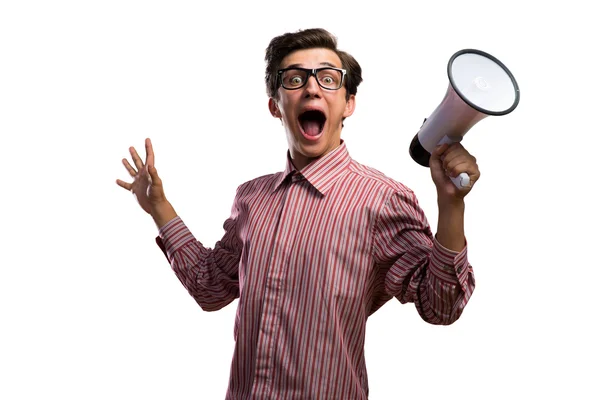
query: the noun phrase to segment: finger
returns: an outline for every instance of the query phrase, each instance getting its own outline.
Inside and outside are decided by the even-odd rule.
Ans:
[[[444,169],[449,171],[455,169],[457,165],[465,163],[470,164],[476,165],[476,161],[475,158],[467,154],[455,154],[449,156],[444,160],[443,165]]]
[[[117,185],[118,185],[125,189],[129,191],[131,190],[132,184],[130,183],[125,182],[119,179],[116,180]]]
[[[457,149],[448,149],[444,155],[443,156],[443,160],[444,168],[448,168],[448,166],[451,162],[456,160],[465,155],[461,152],[455,150]]]
[[[448,148],[448,144],[445,144],[435,147],[431,154],[429,162],[430,169],[431,168],[441,167],[441,164],[443,160],[443,155],[447,148]]]
[[[152,181],[152,185],[161,187],[162,185],[162,181],[158,175],[156,168],[152,165],[148,165],[148,172]]]
[[[444,155],[443,157],[446,162],[448,162],[457,157],[464,156],[471,157],[475,159],[460,143],[453,143],[447,150]]]
[[[463,152],[468,153],[466,149],[464,147],[460,142],[452,142],[454,143],[450,143],[448,147],[447,153],[456,152]]]
[[[123,158],[122,162],[129,173],[132,177],[135,177],[137,174],[136,170],[132,167],[127,159]]]
[[[454,178],[464,172],[468,174],[472,182],[473,183],[479,176],[479,171],[476,164],[467,161],[461,162],[456,164],[452,167],[447,170],[447,175]]]
[[[141,159],[138,154],[134,147],[130,147],[129,150],[135,165],[138,171],[140,171],[144,166]]]
[[[440,159],[445,152],[446,152],[449,147],[449,144],[445,143],[444,144],[437,146],[436,146],[431,154],[431,157],[435,159],[434,160]]]
[[[146,165],[154,165],[154,154],[152,145],[151,141],[148,137],[145,142],[146,152]]]

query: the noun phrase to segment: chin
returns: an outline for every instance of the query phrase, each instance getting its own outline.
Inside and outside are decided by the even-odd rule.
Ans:
[[[317,158],[322,156],[333,149],[339,145],[340,141],[339,139],[335,140],[336,139],[332,140],[323,134],[315,140],[307,140],[301,133],[300,135],[301,139],[297,141],[296,146],[304,156],[312,158]]]

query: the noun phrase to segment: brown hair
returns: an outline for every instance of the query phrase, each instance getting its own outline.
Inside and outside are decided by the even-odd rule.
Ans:
[[[337,49],[337,38],[326,30],[319,28],[300,30],[293,33],[286,33],[272,39],[266,50],[265,60],[267,65],[266,67],[265,80],[268,96],[277,99],[277,93],[279,85],[277,71],[280,69],[282,60],[289,54],[297,50],[317,48],[324,48],[329,49],[335,52],[341,60],[343,68],[347,71],[344,85],[346,89],[346,100],[351,95],[356,95],[358,86],[362,81],[362,71],[360,66],[353,56],[343,51]]]

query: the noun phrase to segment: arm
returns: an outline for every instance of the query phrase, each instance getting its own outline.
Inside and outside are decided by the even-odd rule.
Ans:
[[[459,252],[465,247],[466,243],[464,229],[464,217],[465,205],[462,200],[458,202],[449,204],[440,203],[438,200],[438,222],[436,238],[443,246],[454,251]]]
[[[425,321],[435,324],[451,324],[459,318],[475,287],[475,282],[472,268],[467,260],[467,249],[464,231],[464,199],[480,176],[475,157],[469,154],[460,143],[439,145],[433,152],[430,159],[431,177],[437,188],[439,213],[438,230],[435,239],[431,235],[431,231],[413,193],[409,191],[392,197],[386,205],[378,227],[380,238],[375,242],[379,244],[379,259],[390,267],[385,276],[385,287],[388,295],[396,296],[401,302],[414,302],[421,316]],[[457,177],[462,172],[469,173],[471,188],[458,190],[448,177]]]
[[[394,296],[402,303],[413,302],[422,318],[428,323],[446,325],[453,323],[460,317],[475,287],[473,271],[467,259],[466,245],[458,252],[448,249],[433,237],[430,228],[414,194],[409,190],[396,193],[388,200],[382,210],[375,227],[374,253],[375,261],[383,278],[386,296]]]
[[[430,167],[432,179],[437,189],[439,214],[438,223],[438,228],[436,236],[440,243],[449,249],[456,251],[460,251],[466,246],[464,230],[464,216],[465,206],[464,199],[480,176],[475,157],[469,154],[463,146],[458,143],[450,144],[445,144],[437,147],[432,153],[430,160]],[[469,173],[471,187],[464,189],[458,189],[448,177],[456,177],[463,172]]]
[[[169,261],[173,270],[180,281],[204,311],[216,311],[226,306],[239,296],[238,268],[241,251],[241,247],[236,230],[236,215],[235,210],[224,225],[225,233],[222,239],[216,243],[214,249],[204,247],[201,242],[197,241],[180,217],[175,217],[159,229],[159,236],[155,239]]]
[[[216,244],[214,249],[205,248],[191,233],[177,214],[165,195],[162,182],[154,165],[155,158],[152,144],[149,138],[145,140],[146,154],[146,163],[142,161],[134,147],[129,148],[134,165],[133,167],[126,158],[122,160],[125,167],[133,179],[132,184],[118,179],[116,183],[133,194],[142,209],[152,216],[159,230],[159,236],[156,240],[166,256],[179,279],[193,297],[204,310],[213,311],[222,308],[239,296],[238,273],[238,265],[241,249],[236,230],[237,211],[234,203],[231,218],[225,222],[225,236]]]

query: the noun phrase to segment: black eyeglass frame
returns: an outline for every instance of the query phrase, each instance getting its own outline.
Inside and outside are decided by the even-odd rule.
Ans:
[[[311,76],[314,76],[319,86],[324,89],[329,90],[337,90],[341,89],[344,85],[344,80],[347,72],[346,69],[339,68],[333,67],[323,67],[314,69],[310,69],[297,67],[291,67],[283,69],[277,71],[280,86],[287,90],[296,90],[306,86]],[[288,88],[283,85],[283,81],[281,75],[285,72],[290,70],[299,70],[305,72],[307,76],[303,84],[300,86],[293,88]],[[340,82],[340,86],[336,88],[328,88],[322,85],[316,74],[324,70],[333,70],[343,73]]]

